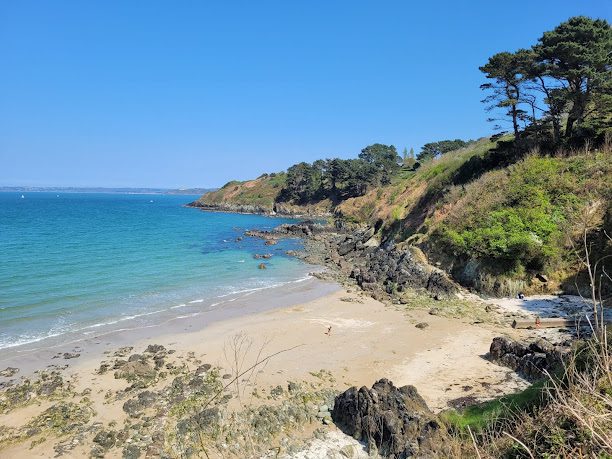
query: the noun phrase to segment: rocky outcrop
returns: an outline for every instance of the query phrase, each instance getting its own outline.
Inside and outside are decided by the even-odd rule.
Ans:
[[[251,214],[258,214],[289,217],[304,218],[328,217],[332,215],[327,208],[315,206],[301,206],[276,203],[269,205],[242,204],[227,202],[208,202],[201,200],[197,200],[185,205],[188,207],[194,207],[209,211]]]
[[[205,210],[221,212],[256,214],[275,214],[273,207],[255,205],[243,204],[219,203],[206,203],[199,200],[187,204],[187,207],[196,207]]]
[[[385,248],[364,248],[365,265],[361,268],[356,268],[350,276],[354,277],[359,285],[366,290],[371,289],[378,285],[382,285],[386,292],[390,294],[405,288],[421,288],[425,289],[435,296],[439,297],[452,295],[458,291],[456,284],[450,280],[444,272],[436,268],[424,264],[417,260],[409,249],[398,249],[392,246]],[[345,251],[346,242],[338,246]]]
[[[390,242],[383,244],[377,239],[375,227],[355,229],[338,222],[337,226],[325,225],[310,220],[294,224],[283,224],[270,231],[248,230],[244,236],[264,239],[268,243],[284,237],[305,237],[307,252],[302,258],[311,263],[326,265],[338,271],[337,280],[348,277],[373,296],[380,299],[391,297],[397,299],[401,297],[402,292],[411,289],[424,289],[434,298],[449,297],[459,290],[457,285],[441,270],[428,264],[423,254],[415,253],[419,250],[411,246],[401,247]]]
[[[428,408],[425,402],[413,386],[405,386],[398,388],[386,379],[381,379],[374,384],[371,389],[352,387],[336,397],[332,414],[333,420],[345,433],[368,443],[370,451],[375,450],[385,457],[397,459],[412,458],[449,457],[447,431],[437,418]]]
[[[506,337],[495,337],[491,344],[489,354],[490,359],[511,369],[531,380],[539,379],[544,376],[544,371],[549,371],[560,365],[563,355],[568,351],[561,347],[556,346],[549,342],[543,339],[539,339],[529,344],[523,344]]]

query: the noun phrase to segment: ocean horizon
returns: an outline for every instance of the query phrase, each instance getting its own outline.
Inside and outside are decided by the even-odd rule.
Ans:
[[[85,338],[100,331],[144,327],[174,318],[184,318],[218,308],[259,290],[304,281],[312,267],[284,252],[301,248],[301,240],[285,239],[273,246],[265,246],[263,240],[241,237],[246,229],[269,229],[293,219],[252,215],[206,212],[184,206],[198,196],[103,193],[0,192],[0,349],[15,348],[50,338],[69,339]],[[272,253],[271,259],[256,260],[254,254]],[[263,260],[267,269],[257,269]]]

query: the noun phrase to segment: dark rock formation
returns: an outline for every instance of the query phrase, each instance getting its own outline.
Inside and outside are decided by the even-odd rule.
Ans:
[[[346,433],[360,440],[367,441],[371,450],[375,448],[382,456],[399,459],[411,457],[448,457],[448,432],[437,418],[428,408],[425,402],[413,386],[396,387],[386,379],[382,379],[373,384],[372,389],[352,387],[336,397],[332,417],[335,423]]]
[[[241,204],[219,203],[204,203],[199,200],[187,204],[187,207],[196,207],[204,210],[222,212],[254,214],[273,214],[275,210],[271,207],[255,205]]]
[[[370,290],[379,285],[383,285],[387,293],[393,293],[404,288],[423,288],[436,297],[449,296],[458,291],[456,284],[450,280],[444,272],[436,268],[424,264],[415,257],[409,249],[397,249],[393,247],[385,248],[379,247],[363,249],[365,262],[364,266],[353,271],[352,276],[364,290]],[[349,247],[344,243],[339,245],[339,255]]]
[[[139,417],[145,409],[153,405],[153,403],[157,400],[158,396],[154,393],[150,391],[143,391],[135,397],[130,399],[125,402],[122,409],[132,417]]]
[[[489,354],[490,359],[503,365],[508,367],[527,378],[532,380],[540,378],[544,376],[543,371],[553,369],[560,364],[566,351],[541,338],[528,345],[520,343],[506,337],[495,337],[491,344]]]
[[[245,232],[245,236],[261,238],[267,245],[275,243],[278,239],[286,237],[304,237],[307,253],[303,258],[308,262],[327,265],[342,274],[338,277],[349,276],[364,290],[369,291],[374,298],[384,299],[386,295],[397,296],[407,289],[422,289],[437,298],[450,296],[458,291],[458,286],[441,270],[427,264],[425,257],[413,247],[400,247],[390,242],[381,245],[376,238],[374,227],[355,229],[344,226],[334,227],[309,221],[304,221],[299,223],[280,225],[272,231],[249,230]]]

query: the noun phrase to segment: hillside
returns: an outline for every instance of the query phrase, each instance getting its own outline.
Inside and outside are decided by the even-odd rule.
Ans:
[[[264,174],[253,180],[243,181],[230,181],[218,190],[205,193],[197,200],[188,205],[209,210],[245,213],[258,213],[274,215],[301,216],[313,216],[322,217],[331,215],[332,205],[329,200],[322,200],[316,203],[300,204],[289,202],[280,202],[279,197],[286,184],[287,176],[285,172],[278,173]]]
[[[540,154],[535,151],[520,154],[512,147],[512,136],[494,140],[485,138],[427,161],[415,170],[404,166],[393,173],[388,183],[371,185],[363,195],[344,199],[285,199],[288,173],[265,174],[254,180],[242,182],[230,182],[217,191],[206,193],[192,205],[214,210],[308,216],[334,214],[335,218],[347,224],[375,227],[378,240],[407,243],[421,248],[432,264],[438,264],[463,285],[496,295],[513,295],[520,291],[540,291],[573,290],[574,276],[579,270],[573,255],[573,246],[579,238],[586,210],[590,208],[589,229],[610,224],[612,193],[612,151],[608,142],[596,150],[585,149],[560,155]]]
[[[242,181],[230,181],[218,190],[203,194],[199,199],[190,204],[193,206],[221,210],[244,212],[270,213],[274,212],[274,204],[280,192],[286,184],[286,173],[280,173],[278,174],[264,174],[254,180]]]
[[[470,180],[465,174],[477,163],[483,163],[498,154],[490,140],[481,140],[470,147],[449,153],[424,165],[415,172],[402,172],[389,186],[372,189],[365,195],[342,202],[335,211],[346,220],[378,226],[381,240],[407,241],[422,248],[432,263],[438,263],[464,285],[492,294],[513,295],[520,291],[573,289],[573,276],[578,270],[573,253],[576,241],[580,238],[585,222],[583,217],[588,210],[588,230],[610,226],[612,194],[612,153],[608,145],[597,151],[583,151],[568,155],[539,155],[534,152],[504,167],[492,168]],[[536,277],[550,281],[536,281]]]

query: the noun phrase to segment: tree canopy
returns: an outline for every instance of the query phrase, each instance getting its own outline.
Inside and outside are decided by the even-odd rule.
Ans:
[[[491,57],[480,69],[490,81],[480,87],[490,93],[484,100],[490,110],[501,109],[504,116],[512,125],[515,137],[519,137],[520,124],[546,132],[550,127],[553,143],[570,142],[576,139],[593,137],[604,134],[612,129],[612,28],[606,20],[577,16],[569,19],[541,36],[531,49],[521,49],[515,52],[500,52]],[[490,118],[497,121],[501,118]]]
[[[342,159],[336,158],[316,161],[311,164],[303,162],[290,167],[287,172],[287,179],[286,184],[279,197],[280,201],[292,201],[304,204],[310,202],[326,199],[338,201],[365,194],[369,186],[377,186],[387,184],[400,167],[400,160],[395,147],[381,144],[374,144],[364,148],[356,159]]]
[[[466,141],[459,139],[455,139],[453,140],[444,140],[425,144],[416,158],[420,162],[435,158],[436,157],[445,153],[462,148],[466,146],[473,141]]]

